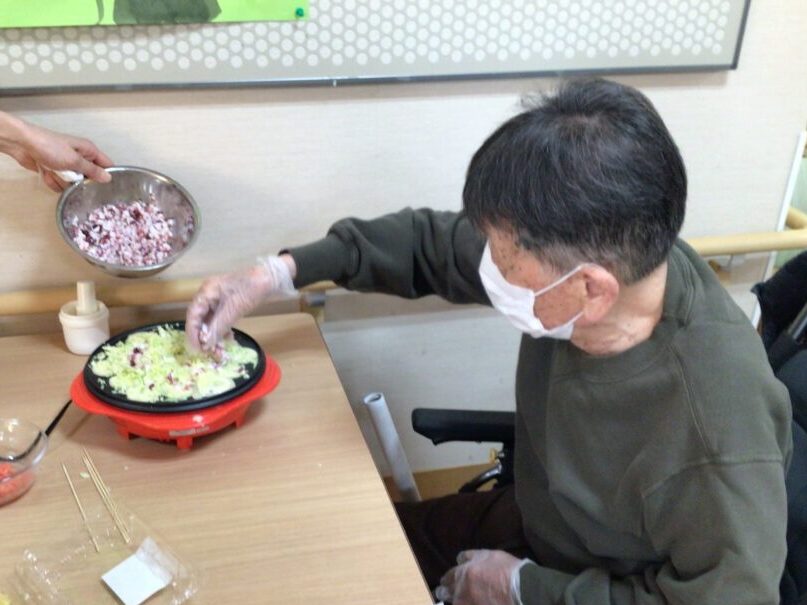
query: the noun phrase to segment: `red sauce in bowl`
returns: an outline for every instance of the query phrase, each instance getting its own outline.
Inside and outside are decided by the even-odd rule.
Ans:
[[[11,463],[0,463],[0,506],[14,500],[21,496],[30,488],[34,481],[34,469],[30,468],[19,473]]]

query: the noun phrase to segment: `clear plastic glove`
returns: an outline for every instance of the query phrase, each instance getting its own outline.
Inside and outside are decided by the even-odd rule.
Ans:
[[[436,599],[456,605],[521,605],[519,569],[529,560],[521,560],[502,550],[468,550],[460,552],[457,558],[458,565],[447,572],[441,579],[440,585],[435,591]]]
[[[186,336],[191,347],[209,352],[213,352],[222,339],[228,334],[236,321],[273,295],[289,295],[294,294],[293,275],[296,270],[292,257],[288,255],[259,258],[259,264],[248,269],[207,279],[202,285],[188,308],[186,316]]]

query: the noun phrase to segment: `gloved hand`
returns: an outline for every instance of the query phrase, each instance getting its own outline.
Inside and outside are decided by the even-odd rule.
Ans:
[[[207,279],[202,285],[188,308],[186,316],[186,334],[189,344],[194,348],[212,352],[238,319],[246,314],[272,295],[290,295],[294,293],[293,278],[296,268],[293,258],[288,254],[281,257],[273,256],[260,258],[257,265],[248,269]]]
[[[441,579],[440,586],[434,591],[437,599],[457,605],[521,605],[519,570],[529,559],[521,560],[502,550],[468,550],[460,552],[457,558],[458,565],[447,572]]]

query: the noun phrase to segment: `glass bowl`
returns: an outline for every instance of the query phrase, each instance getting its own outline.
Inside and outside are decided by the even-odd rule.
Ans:
[[[27,492],[34,482],[37,467],[47,450],[48,444],[48,438],[36,425],[24,420],[12,418],[0,418],[0,506],[15,500]]]
[[[197,236],[200,226],[200,216],[198,207],[189,192],[172,178],[149,169],[131,166],[116,166],[106,169],[113,179],[108,183],[99,183],[85,179],[75,183],[62,193],[57,204],[56,216],[58,229],[65,242],[86,261],[110,274],[121,277],[146,277],[166,269],[191,247]],[[173,234],[170,241],[171,251],[167,258],[153,265],[137,266],[107,263],[80,249],[73,238],[76,228],[75,222],[83,223],[94,209],[115,202],[131,203],[137,200],[153,203],[162,211],[166,218],[174,221]]]

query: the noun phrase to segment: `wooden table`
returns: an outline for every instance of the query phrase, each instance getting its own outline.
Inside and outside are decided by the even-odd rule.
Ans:
[[[196,440],[191,451],[179,451],[175,445],[137,438],[126,442],[108,418],[88,415],[73,405],[51,437],[50,449],[31,492],[0,510],[0,581],[14,566],[25,548],[45,545],[69,537],[81,528],[81,520],[61,470],[62,461],[76,469],[82,447],[86,447],[116,498],[132,509],[169,544],[203,570],[205,585],[190,603],[246,605],[251,603],[406,604],[426,605],[431,599],[367,449],[316,324],[307,314],[296,314],[246,319],[238,326],[254,337],[283,370],[282,382],[274,392],[250,408],[244,425]],[[66,352],[61,334],[0,338],[0,374],[3,386],[0,415],[26,418],[44,427],[67,398],[70,381],[82,368],[84,359]]]

